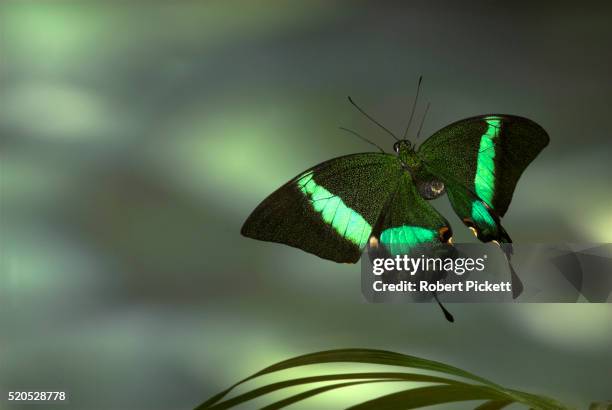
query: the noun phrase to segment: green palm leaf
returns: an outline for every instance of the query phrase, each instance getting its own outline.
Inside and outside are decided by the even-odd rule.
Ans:
[[[437,383],[457,384],[461,383],[451,379],[421,374],[394,372],[368,372],[366,373],[346,373],[316,376],[294,379],[278,382],[263,386],[205,408],[217,410],[227,409],[250,400],[252,400],[266,394],[286,388],[306,384],[338,380],[367,379],[374,379],[382,381],[393,381],[414,382]]]
[[[269,405],[264,409],[278,409],[327,391],[363,384],[390,382],[418,382],[434,384],[429,386],[408,389],[380,397],[355,405],[351,409],[367,410],[372,409],[413,409],[438,404],[477,400],[487,400],[476,409],[483,410],[501,409],[513,403],[519,403],[536,410],[565,410],[569,408],[552,399],[542,396],[505,388],[486,379],[461,369],[439,362],[389,351],[369,349],[338,349],[307,354],[288,359],[267,367],[224,390],[197,407],[197,410],[214,410],[227,409],[260,397],[269,393],[290,387],[328,381],[343,381],[307,390]],[[397,366],[436,372],[453,378],[414,373],[398,372],[372,372],[331,374],[291,379],[262,386],[229,399],[223,400],[233,389],[256,378],[272,373],[301,366],[343,362]]]
[[[324,386],[309,390],[287,398],[279,401],[267,406],[263,407],[262,410],[273,410],[280,409],[287,406],[302,400],[324,392],[340,388],[363,384],[387,382],[389,380],[364,380],[366,381],[361,381],[340,383]]]
[[[487,386],[465,385],[442,385],[438,386],[431,386],[406,390],[370,400],[348,408],[354,410],[365,410],[369,409],[386,410],[413,409],[433,405],[453,402],[490,399],[499,400],[508,400],[507,395]]]

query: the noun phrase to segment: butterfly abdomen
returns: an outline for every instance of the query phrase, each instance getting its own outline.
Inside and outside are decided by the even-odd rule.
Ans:
[[[422,198],[428,200],[432,200],[442,196],[446,192],[445,185],[441,180],[426,170],[425,166],[409,170],[419,193]]]

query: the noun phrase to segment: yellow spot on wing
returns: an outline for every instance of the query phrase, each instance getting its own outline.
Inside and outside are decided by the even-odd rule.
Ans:
[[[379,242],[377,238],[374,236],[372,236],[369,241],[369,246],[372,248],[377,248],[379,246]]]

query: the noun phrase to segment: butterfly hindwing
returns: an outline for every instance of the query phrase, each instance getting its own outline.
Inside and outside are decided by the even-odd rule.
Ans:
[[[548,143],[550,139],[544,129],[534,122],[522,117],[500,114],[490,114],[470,118],[456,122],[436,132],[420,146],[418,153],[431,171],[448,183],[463,185],[479,198],[500,217],[506,213],[518,180],[525,169]]]
[[[449,182],[446,186],[446,191],[454,211],[473,232],[481,242],[487,242],[496,241],[504,253],[507,261],[512,283],[512,294],[514,298],[518,297],[523,291],[523,284],[514,269],[511,262],[513,251],[512,240],[504,229],[496,212],[470,190],[457,183]]]
[[[384,206],[395,189],[397,180],[402,172],[399,162],[395,156],[381,153],[364,153],[349,155],[329,160],[302,173],[281,187],[262,202],[252,213],[242,227],[241,233],[247,237],[286,244],[334,261],[354,263],[358,261]]]
[[[446,182],[446,191],[450,202],[456,214],[461,218],[465,225],[470,228],[478,239],[484,242],[496,241],[502,243],[512,243],[511,239],[501,224],[500,219],[494,210],[471,191],[460,184],[451,180]]]
[[[409,173],[404,172],[398,180],[396,189],[382,213],[375,230],[375,235],[380,245],[384,246],[391,255],[399,255],[408,254],[416,248],[438,244],[445,244],[449,242],[452,235],[450,226],[446,219],[425,200],[420,195]]]

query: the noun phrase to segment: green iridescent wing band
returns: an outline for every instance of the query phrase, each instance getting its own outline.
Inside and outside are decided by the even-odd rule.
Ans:
[[[397,188],[384,210],[374,232],[374,236],[378,239],[379,244],[383,245],[391,255],[400,255],[409,254],[414,249],[424,245],[429,245],[449,242],[452,235],[452,231],[447,220],[425,200],[420,195],[409,173],[404,172],[398,182]]]
[[[262,202],[247,219],[240,232],[245,236],[260,240],[282,243],[307,251],[323,258],[339,262],[354,263],[358,261],[386,202],[396,187],[396,182],[402,172],[400,164],[395,156],[381,153],[364,153],[344,156],[327,161],[304,172],[281,187]]]

